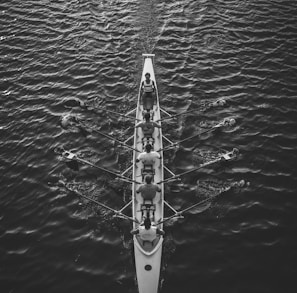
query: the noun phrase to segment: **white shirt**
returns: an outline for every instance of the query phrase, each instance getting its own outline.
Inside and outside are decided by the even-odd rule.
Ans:
[[[144,164],[148,165],[152,165],[157,161],[155,160],[160,158],[160,154],[159,153],[155,151],[151,151],[150,153],[144,152],[139,154],[138,158],[136,158]]]

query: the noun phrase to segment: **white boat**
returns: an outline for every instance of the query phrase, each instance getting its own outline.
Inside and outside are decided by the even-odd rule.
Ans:
[[[68,161],[73,161],[90,166],[111,174],[124,181],[132,184],[132,200],[119,210],[116,210],[96,200],[89,197],[81,192],[71,184],[65,184],[65,187],[70,191],[74,192],[81,197],[114,213],[115,216],[126,219],[133,223],[134,232],[138,229],[145,217],[149,216],[154,223],[159,229],[163,229],[163,223],[174,218],[178,218],[191,209],[195,208],[197,214],[209,208],[211,200],[223,192],[228,190],[233,186],[237,186],[236,184],[221,188],[214,195],[188,207],[180,211],[175,210],[169,203],[164,200],[164,183],[176,180],[185,175],[221,161],[228,161],[237,157],[238,149],[233,149],[232,151],[219,153],[217,157],[209,161],[202,163],[197,167],[176,175],[163,164],[163,150],[170,149],[187,140],[192,139],[203,134],[214,130],[225,125],[225,120],[208,129],[174,143],[162,135],[162,128],[154,129],[154,132],[149,140],[155,151],[159,152],[161,159],[156,162],[153,168],[149,170],[140,162],[135,163],[139,153],[144,151],[144,147],[148,140],[144,136],[141,128],[135,128],[134,135],[134,146],[132,147],[126,143],[131,139],[122,142],[94,128],[89,128],[89,131],[93,131],[108,138],[117,142],[123,146],[133,150],[133,165],[121,173],[116,173],[103,167],[94,164],[80,157],[76,154],[63,148],[58,149],[55,151]],[[150,242],[141,240],[139,234],[134,234],[133,238],[135,259],[136,275],[139,293],[157,293],[159,290],[163,239],[163,235],[158,235],[154,241]],[[142,73],[140,87],[145,78],[145,74],[149,72],[151,80],[153,80],[156,88],[154,96],[155,100],[151,110],[151,120],[157,122],[161,127],[161,111],[166,114],[168,119],[187,113],[187,112],[171,115],[160,108],[156,80],[153,65],[154,54],[143,54],[144,60]],[[158,184],[161,190],[156,195],[152,202],[145,203],[140,193],[135,192],[143,182],[145,173],[147,172],[152,174],[154,183]],[[135,124],[144,120],[145,110],[142,103],[141,90],[139,89],[135,118],[129,115],[132,111],[126,114],[119,113],[108,110],[105,111],[123,116],[135,120]],[[173,211],[173,215],[164,218],[164,204]],[[124,210],[131,206],[132,204],[132,216],[125,214]],[[163,149],[162,137],[170,144]],[[164,170],[170,173],[171,177],[164,179]],[[132,178],[123,175],[132,169]],[[87,127],[87,126],[78,121],[78,127]],[[219,101],[210,104],[211,106]],[[196,209],[200,207],[199,211]]]
[[[162,251],[163,236],[158,235],[156,240],[150,243],[143,242],[138,234],[133,236],[135,259],[136,275],[139,293],[158,293],[160,275]],[[156,89],[155,92],[155,99],[153,107],[151,111],[151,119],[154,121],[161,119],[158,93],[157,86],[153,65],[153,60],[154,54],[143,54],[144,60],[141,82],[145,79],[145,74],[150,72],[150,78],[154,81]],[[143,204],[143,199],[140,193],[135,193],[140,184],[134,182],[132,185],[132,218],[138,221],[133,223],[133,228],[137,229],[139,225],[137,222],[143,222],[143,213],[146,208]],[[153,200],[153,207],[154,212],[150,212],[156,225],[163,220],[164,206],[164,184],[160,183],[161,192],[158,192],[156,196]],[[160,150],[161,159],[155,163],[153,179],[156,184],[164,179],[163,158],[163,154]],[[141,128],[135,128],[134,139],[134,149],[141,151],[144,151],[144,136]],[[153,147],[155,151],[162,149],[162,130],[156,127],[152,136],[153,140]],[[143,115],[145,111],[142,102],[141,92],[139,89],[138,101],[136,111],[136,124],[139,120],[143,120]],[[137,181],[141,178],[143,181],[143,164],[141,162],[133,165],[133,180]],[[135,162],[139,152],[134,150],[133,161]],[[161,229],[164,227],[162,223],[157,227]]]

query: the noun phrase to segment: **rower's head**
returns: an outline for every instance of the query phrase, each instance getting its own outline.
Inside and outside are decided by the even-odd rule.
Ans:
[[[146,80],[149,80],[150,78],[150,73],[147,72],[145,75]]]
[[[144,114],[144,118],[146,121],[147,122],[151,121],[150,120],[150,113],[148,112]]]
[[[150,229],[151,225],[151,221],[149,217],[147,217],[146,219],[145,217],[144,223],[145,229],[148,230]]]
[[[146,175],[144,179],[146,183],[147,184],[151,184],[152,180],[152,176],[150,175]]]
[[[150,144],[146,144],[145,147],[145,151],[148,153],[150,153],[152,149],[152,145]]]

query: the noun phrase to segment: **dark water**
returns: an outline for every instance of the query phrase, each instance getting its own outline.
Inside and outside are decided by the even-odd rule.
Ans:
[[[131,159],[131,151],[120,148],[108,140],[93,133],[85,136],[77,129],[62,129],[60,122],[61,116],[71,112],[98,129],[124,140],[132,134],[132,123],[103,111],[107,109],[124,113],[135,106],[142,64],[141,53],[156,53],[155,68],[162,108],[174,113],[192,109],[201,101],[213,101],[219,98],[228,99],[228,105],[200,114],[190,114],[163,124],[164,133],[173,140],[196,134],[200,120],[214,121],[233,116],[239,122],[233,130],[220,132],[187,142],[182,149],[164,154],[167,165],[178,173],[188,168],[192,163],[190,149],[231,149],[236,146],[240,151],[239,159],[227,165],[215,166],[183,178],[184,186],[193,186],[197,179],[214,179],[224,181],[247,180],[251,185],[239,191],[230,191],[215,200],[209,210],[201,214],[191,213],[182,220],[167,225],[162,277],[163,281],[162,293],[222,292],[235,293],[296,292],[297,254],[296,144],[297,43],[297,1],[257,1],[253,0],[187,1],[19,1],[11,0],[0,3],[0,87],[1,183],[0,204],[0,292],[136,292],[136,287],[129,224],[112,218],[111,213],[80,204],[79,199],[58,185],[58,179],[80,182],[82,186],[96,189],[97,199],[118,209],[128,200],[129,191],[105,174],[84,166],[78,173],[70,171],[54,152],[55,147],[62,145],[111,170],[125,170]],[[177,208],[184,208],[200,199],[186,188],[167,185],[166,199]],[[79,98],[83,102],[96,101],[101,109],[96,112],[85,110],[78,105]]]

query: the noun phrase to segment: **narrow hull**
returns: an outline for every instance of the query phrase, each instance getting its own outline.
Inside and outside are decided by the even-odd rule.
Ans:
[[[143,243],[137,234],[133,238],[134,243],[135,263],[137,280],[139,293],[158,293],[161,266],[162,250],[163,236],[159,236],[154,240],[152,244]],[[160,119],[160,114],[159,99],[157,91],[157,86],[153,66],[152,54],[144,54],[144,62],[141,83],[145,78],[145,74],[150,72],[151,78],[155,84],[156,88],[154,104],[151,112],[152,120],[156,121]],[[133,218],[137,220],[140,224],[143,220],[143,214],[141,211],[143,200],[140,193],[135,193],[140,184],[133,183],[132,188],[132,206]],[[164,206],[164,187],[162,182],[159,186],[162,192],[158,192],[153,201],[154,209],[154,222],[157,223],[163,220]],[[161,151],[160,154],[162,159],[155,163],[154,170],[154,182],[156,183],[162,181],[164,177],[163,170],[163,155]],[[144,150],[143,133],[140,128],[136,128],[134,135],[134,148],[142,152]],[[153,147],[155,151],[157,151],[162,148],[162,133],[161,128],[155,129],[152,136],[153,140]],[[133,179],[138,182],[143,180],[143,176],[142,171],[143,167],[141,163],[133,165]],[[144,108],[143,110],[142,98],[139,91],[136,113],[136,122],[143,120]],[[139,153],[139,152],[134,151],[133,159],[134,163]],[[138,228],[139,224],[134,223],[134,229]],[[162,223],[157,227],[162,229]]]
[[[140,245],[137,239],[134,239],[134,251],[135,257],[136,273],[139,293],[158,293],[161,265],[162,249],[163,237],[160,237],[158,244],[153,251],[149,254],[145,254],[143,249]]]

